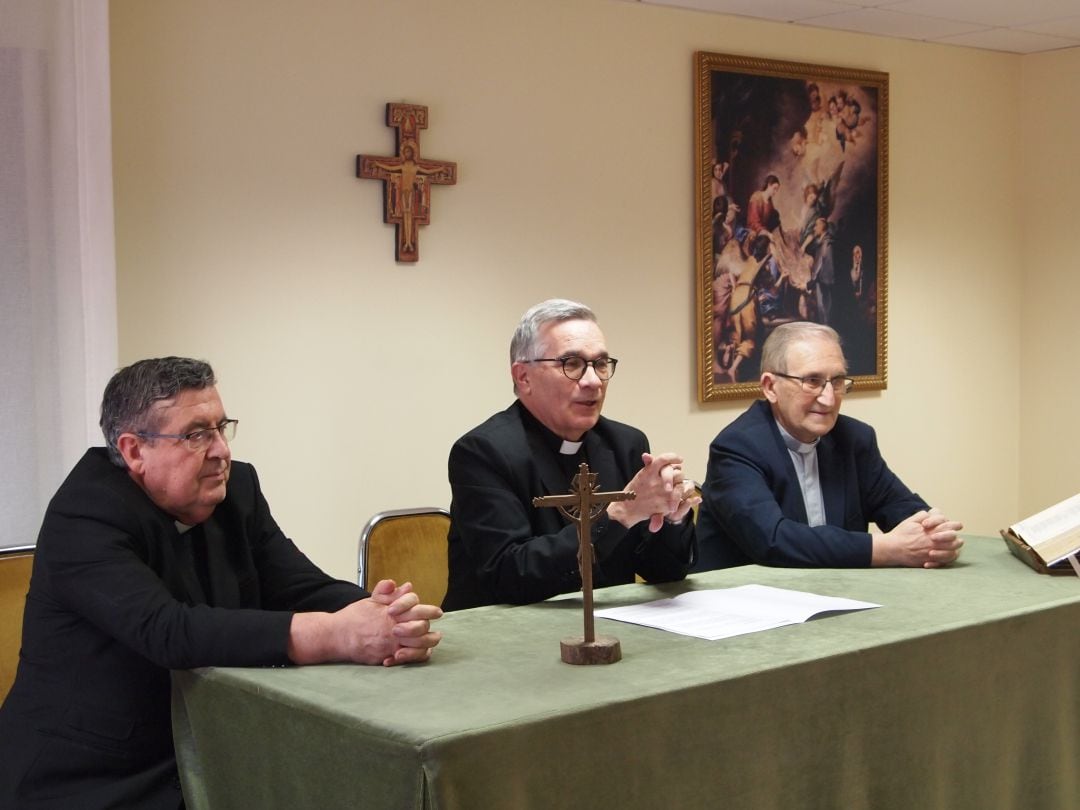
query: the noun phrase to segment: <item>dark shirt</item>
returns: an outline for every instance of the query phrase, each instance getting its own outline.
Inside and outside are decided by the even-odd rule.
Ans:
[[[170,723],[170,670],[206,666],[255,666],[288,664],[287,645],[293,610],[336,610],[367,595],[355,585],[330,578],[310,562],[278,528],[262,495],[254,467],[233,461],[226,497],[208,520],[181,535],[171,517],[156,507],[125,471],[110,463],[104,448],[91,448],[76,466],[48,505],[39,536],[25,612],[20,660],[14,685],[0,712],[0,808],[176,808],[180,801]]]
[[[601,491],[620,491],[643,466],[642,453],[648,451],[648,442],[642,431],[602,417],[584,437],[581,450],[572,458],[560,459],[561,440],[537,421],[518,401],[457,440],[449,456],[449,477],[452,490],[448,591],[442,607],[449,610],[499,603],[529,603],[581,589],[576,526],[556,508],[533,508],[532,497],[569,493],[571,478],[581,460],[587,460]],[[595,587],[633,582],[637,573],[648,581],[671,581],[685,577],[694,551],[694,526],[689,518],[678,525],[666,524],[656,535],[648,533],[647,520],[627,529],[603,513],[592,522],[592,541],[597,555],[593,578]]]

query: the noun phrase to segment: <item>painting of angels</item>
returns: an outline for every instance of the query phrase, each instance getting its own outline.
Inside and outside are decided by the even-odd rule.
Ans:
[[[695,125],[697,301],[699,336],[699,393],[702,401],[757,395],[761,346],[771,330],[783,323],[802,319],[830,325],[840,334],[856,390],[886,387],[887,270],[887,179],[888,75],[881,73],[699,52],[695,56]]]

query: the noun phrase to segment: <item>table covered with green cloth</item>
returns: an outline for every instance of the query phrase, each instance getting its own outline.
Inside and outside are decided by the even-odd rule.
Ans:
[[[1039,575],[1011,556],[1000,539],[969,538],[959,562],[949,569],[783,569],[747,566],[694,575],[679,584],[622,586],[595,591],[597,608],[633,604],[697,589],[725,588],[752,583],[879,603],[879,607],[712,642],[599,618],[596,632],[620,638],[623,660],[613,665],[573,666],[560,661],[560,639],[583,633],[580,593],[534,605],[485,607],[449,614],[437,624],[445,638],[428,664],[397,667],[338,665],[262,669],[214,668],[174,673],[174,732],[188,806],[194,810],[333,808],[488,810],[492,808],[841,808],[845,809],[1080,808],[1080,578]]]

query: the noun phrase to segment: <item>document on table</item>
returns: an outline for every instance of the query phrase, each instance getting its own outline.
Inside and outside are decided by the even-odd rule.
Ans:
[[[680,634],[715,640],[804,622],[816,615],[827,612],[862,610],[882,605],[840,597],[830,597],[804,592],[751,584],[725,589],[687,592],[676,597],[635,605],[597,610],[594,616],[653,627]]]

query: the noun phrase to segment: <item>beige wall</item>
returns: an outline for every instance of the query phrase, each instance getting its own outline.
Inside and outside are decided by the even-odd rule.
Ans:
[[[1076,358],[1080,337],[1080,319],[1075,312],[1080,298],[1080,266],[1073,238],[1080,198],[1080,154],[1077,135],[1080,130],[1080,48],[1024,57],[1022,91],[1017,120],[1021,148],[1022,192],[1016,203],[1003,202],[1017,212],[1024,227],[1023,252],[1017,267],[1024,277],[1023,306],[1013,317],[1019,317],[1022,328],[1020,385],[1023,405],[1019,433],[1021,445],[1019,497],[1021,514],[1033,513],[1080,491],[1080,443],[1070,411],[1080,399],[1080,368]]]
[[[851,396],[844,410],[875,424],[892,468],[930,501],[984,535],[1018,518],[1021,390],[1021,326],[1029,320],[1045,324],[1046,299],[1029,300],[1022,319],[1021,172],[1018,158],[1031,133],[1017,112],[1030,102],[1022,57],[758,22],[610,0],[418,0],[408,5],[372,0],[193,0],[183,3],[112,0],[112,59],[121,360],[172,353],[205,357],[214,363],[229,414],[242,419],[234,453],[256,464],[278,521],[316,561],[338,576],[352,576],[357,532],[375,510],[449,502],[445,457],[453,439],[511,400],[506,345],[523,309],[549,295],[577,298],[595,307],[620,367],[604,413],[645,428],[655,449],[678,449],[695,478],[704,474],[708,443],[747,403],[700,405],[695,390],[691,69],[695,49],[882,70],[891,76],[889,389]],[[419,265],[394,265],[391,227],[383,224],[379,184],[354,178],[356,153],[387,154],[394,144],[382,112],[391,99],[427,104],[432,124],[421,140],[425,156],[458,161],[459,183],[433,192],[433,223],[421,232]],[[1050,95],[1056,62],[1036,61],[1040,91]],[[1025,177],[1052,168],[1036,156]]]

